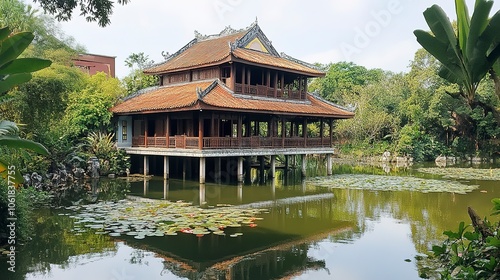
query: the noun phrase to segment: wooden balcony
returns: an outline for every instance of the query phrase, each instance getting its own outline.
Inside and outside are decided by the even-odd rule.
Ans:
[[[300,100],[304,100],[306,97],[306,91],[283,89],[285,90],[277,89],[275,91],[275,88],[262,85],[245,85],[236,83],[234,92],[237,94],[242,94],[262,97],[273,98],[287,99]]]
[[[291,138],[273,137],[264,137],[255,136],[251,137],[244,137],[240,138],[228,137],[205,137],[201,140],[203,141],[202,149],[245,149],[280,148],[326,148],[331,147],[330,138],[326,137],[320,138],[311,138],[295,137]],[[199,149],[199,137],[188,137],[184,135],[178,135],[170,137],[151,137],[137,136],[133,137],[132,147],[138,147],[166,148],[189,149]]]

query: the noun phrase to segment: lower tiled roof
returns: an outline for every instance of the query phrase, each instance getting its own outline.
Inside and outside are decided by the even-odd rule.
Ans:
[[[153,113],[157,112],[206,109],[239,111],[283,114],[306,115],[339,118],[350,118],[354,116],[353,113],[313,95],[307,94],[307,100],[301,101],[292,100],[288,101],[278,99],[260,98],[236,95],[218,80],[209,81],[197,82],[185,84],[166,86],[150,91],[129,99],[117,105],[110,110],[114,113],[121,114]]]

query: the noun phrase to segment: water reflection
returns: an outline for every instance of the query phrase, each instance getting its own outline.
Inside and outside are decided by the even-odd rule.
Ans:
[[[91,232],[72,232],[74,221],[61,210],[39,210],[35,225],[36,236],[30,246],[22,247],[19,256],[17,279],[80,279],[84,278],[107,279],[233,279],[385,279],[419,279],[416,264],[405,259],[413,260],[416,254],[427,252],[429,246],[443,240],[442,231],[455,228],[459,221],[468,221],[466,210],[469,205],[482,214],[489,213],[491,206],[486,201],[499,196],[498,182],[477,181],[469,182],[482,186],[477,191],[464,195],[445,193],[428,194],[408,191],[393,192],[338,189],[329,190],[312,185],[289,173],[286,185],[283,175],[263,185],[226,185],[208,184],[200,185],[195,182],[157,179],[130,183],[130,194],[159,199],[191,201],[196,205],[232,204],[241,207],[262,207],[269,210],[255,228],[246,227],[229,229],[226,236],[211,235],[199,238],[191,234],[163,237],[150,237],[139,241],[127,236],[117,239]],[[89,193],[103,199],[120,199],[123,193],[118,186],[126,181],[105,182]],[[352,173],[387,174],[382,168],[351,166],[337,166],[335,173]],[[401,173],[408,175],[432,178],[432,175],[419,174],[410,168]],[[0,260],[0,271],[6,271],[5,262]],[[233,238],[228,235],[241,231],[242,236]]]

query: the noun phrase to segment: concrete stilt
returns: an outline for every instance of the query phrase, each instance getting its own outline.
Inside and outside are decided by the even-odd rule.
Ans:
[[[264,184],[265,182],[265,163],[264,156],[259,156],[259,178],[260,184]]]
[[[300,155],[301,157],[301,163],[302,161],[301,168],[301,174],[302,178],[305,178],[306,176],[307,158],[306,155]]]
[[[244,182],[243,165],[243,157],[238,157],[237,170],[237,181],[238,183],[242,183]]]
[[[270,178],[274,179],[276,176],[276,155],[272,155],[271,157],[271,161],[270,163],[271,167]]]
[[[167,200],[168,199],[169,189],[169,180],[164,180],[164,188],[163,193],[164,191],[164,197],[163,195],[164,200]]]
[[[187,180],[186,179],[186,172],[187,160],[188,159],[184,158],[182,160],[182,167],[183,181]]]
[[[169,178],[169,169],[170,171],[169,164],[169,158],[168,156],[164,156],[164,180],[168,180]]]
[[[199,183],[201,184],[205,184],[206,179],[205,175],[206,177],[206,158],[201,157],[199,167],[200,167],[199,174]]]
[[[148,156],[144,156],[143,171],[144,169],[144,176],[147,176],[149,173],[149,158]]]
[[[331,176],[333,174],[332,165],[332,154],[328,154],[326,155],[327,167],[327,176]]]
[[[143,195],[146,197],[149,191],[149,179],[148,181],[145,177],[144,179],[143,184]]]
[[[205,184],[200,184],[199,189],[199,195],[200,205],[204,204],[206,201],[206,193]]]
[[[213,160],[215,160],[214,173],[215,173],[214,178],[215,181],[220,184],[221,182],[222,175],[221,170],[221,159],[222,158],[218,157]]]
[[[252,179],[251,176],[251,157],[245,157],[245,181],[248,183],[250,183]]]
[[[238,183],[237,190],[237,194],[238,202],[242,202],[243,190],[243,185],[242,183]]]

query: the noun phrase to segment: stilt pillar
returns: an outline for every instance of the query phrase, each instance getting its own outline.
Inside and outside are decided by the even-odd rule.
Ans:
[[[205,174],[206,172],[206,158],[202,157],[200,157],[200,161],[199,168],[200,166],[199,175],[199,183],[201,184],[205,184],[206,180]]]
[[[215,174],[214,179],[217,183],[221,183],[222,174],[221,173],[221,159],[222,158],[218,157],[213,160],[215,160],[215,164],[214,168]]]
[[[145,155],[144,157],[143,168],[144,172],[144,176],[147,176],[149,173],[149,157]]]
[[[187,159],[184,157],[182,160],[182,167],[183,181],[187,180],[186,179],[186,173]]]
[[[238,183],[242,183],[244,182],[243,165],[243,157],[238,157],[237,168],[237,181]]]
[[[328,154],[326,155],[327,167],[327,175],[330,176],[333,174],[332,165],[332,154]]]
[[[264,156],[259,156],[259,178],[260,184],[264,184],[265,182],[265,177],[264,179],[265,173],[265,163]]]
[[[306,176],[307,158],[306,155],[302,154],[304,155],[301,155],[301,172],[302,178],[305,178]]]
[[[169,178],[169,158],[168,156],[164,156],[164,180],[168,180]]]
[[[271,167],[270,178],[274,179],[276,176],[276,155],[272,155],[271,157],[271,161],[270,163]]]

